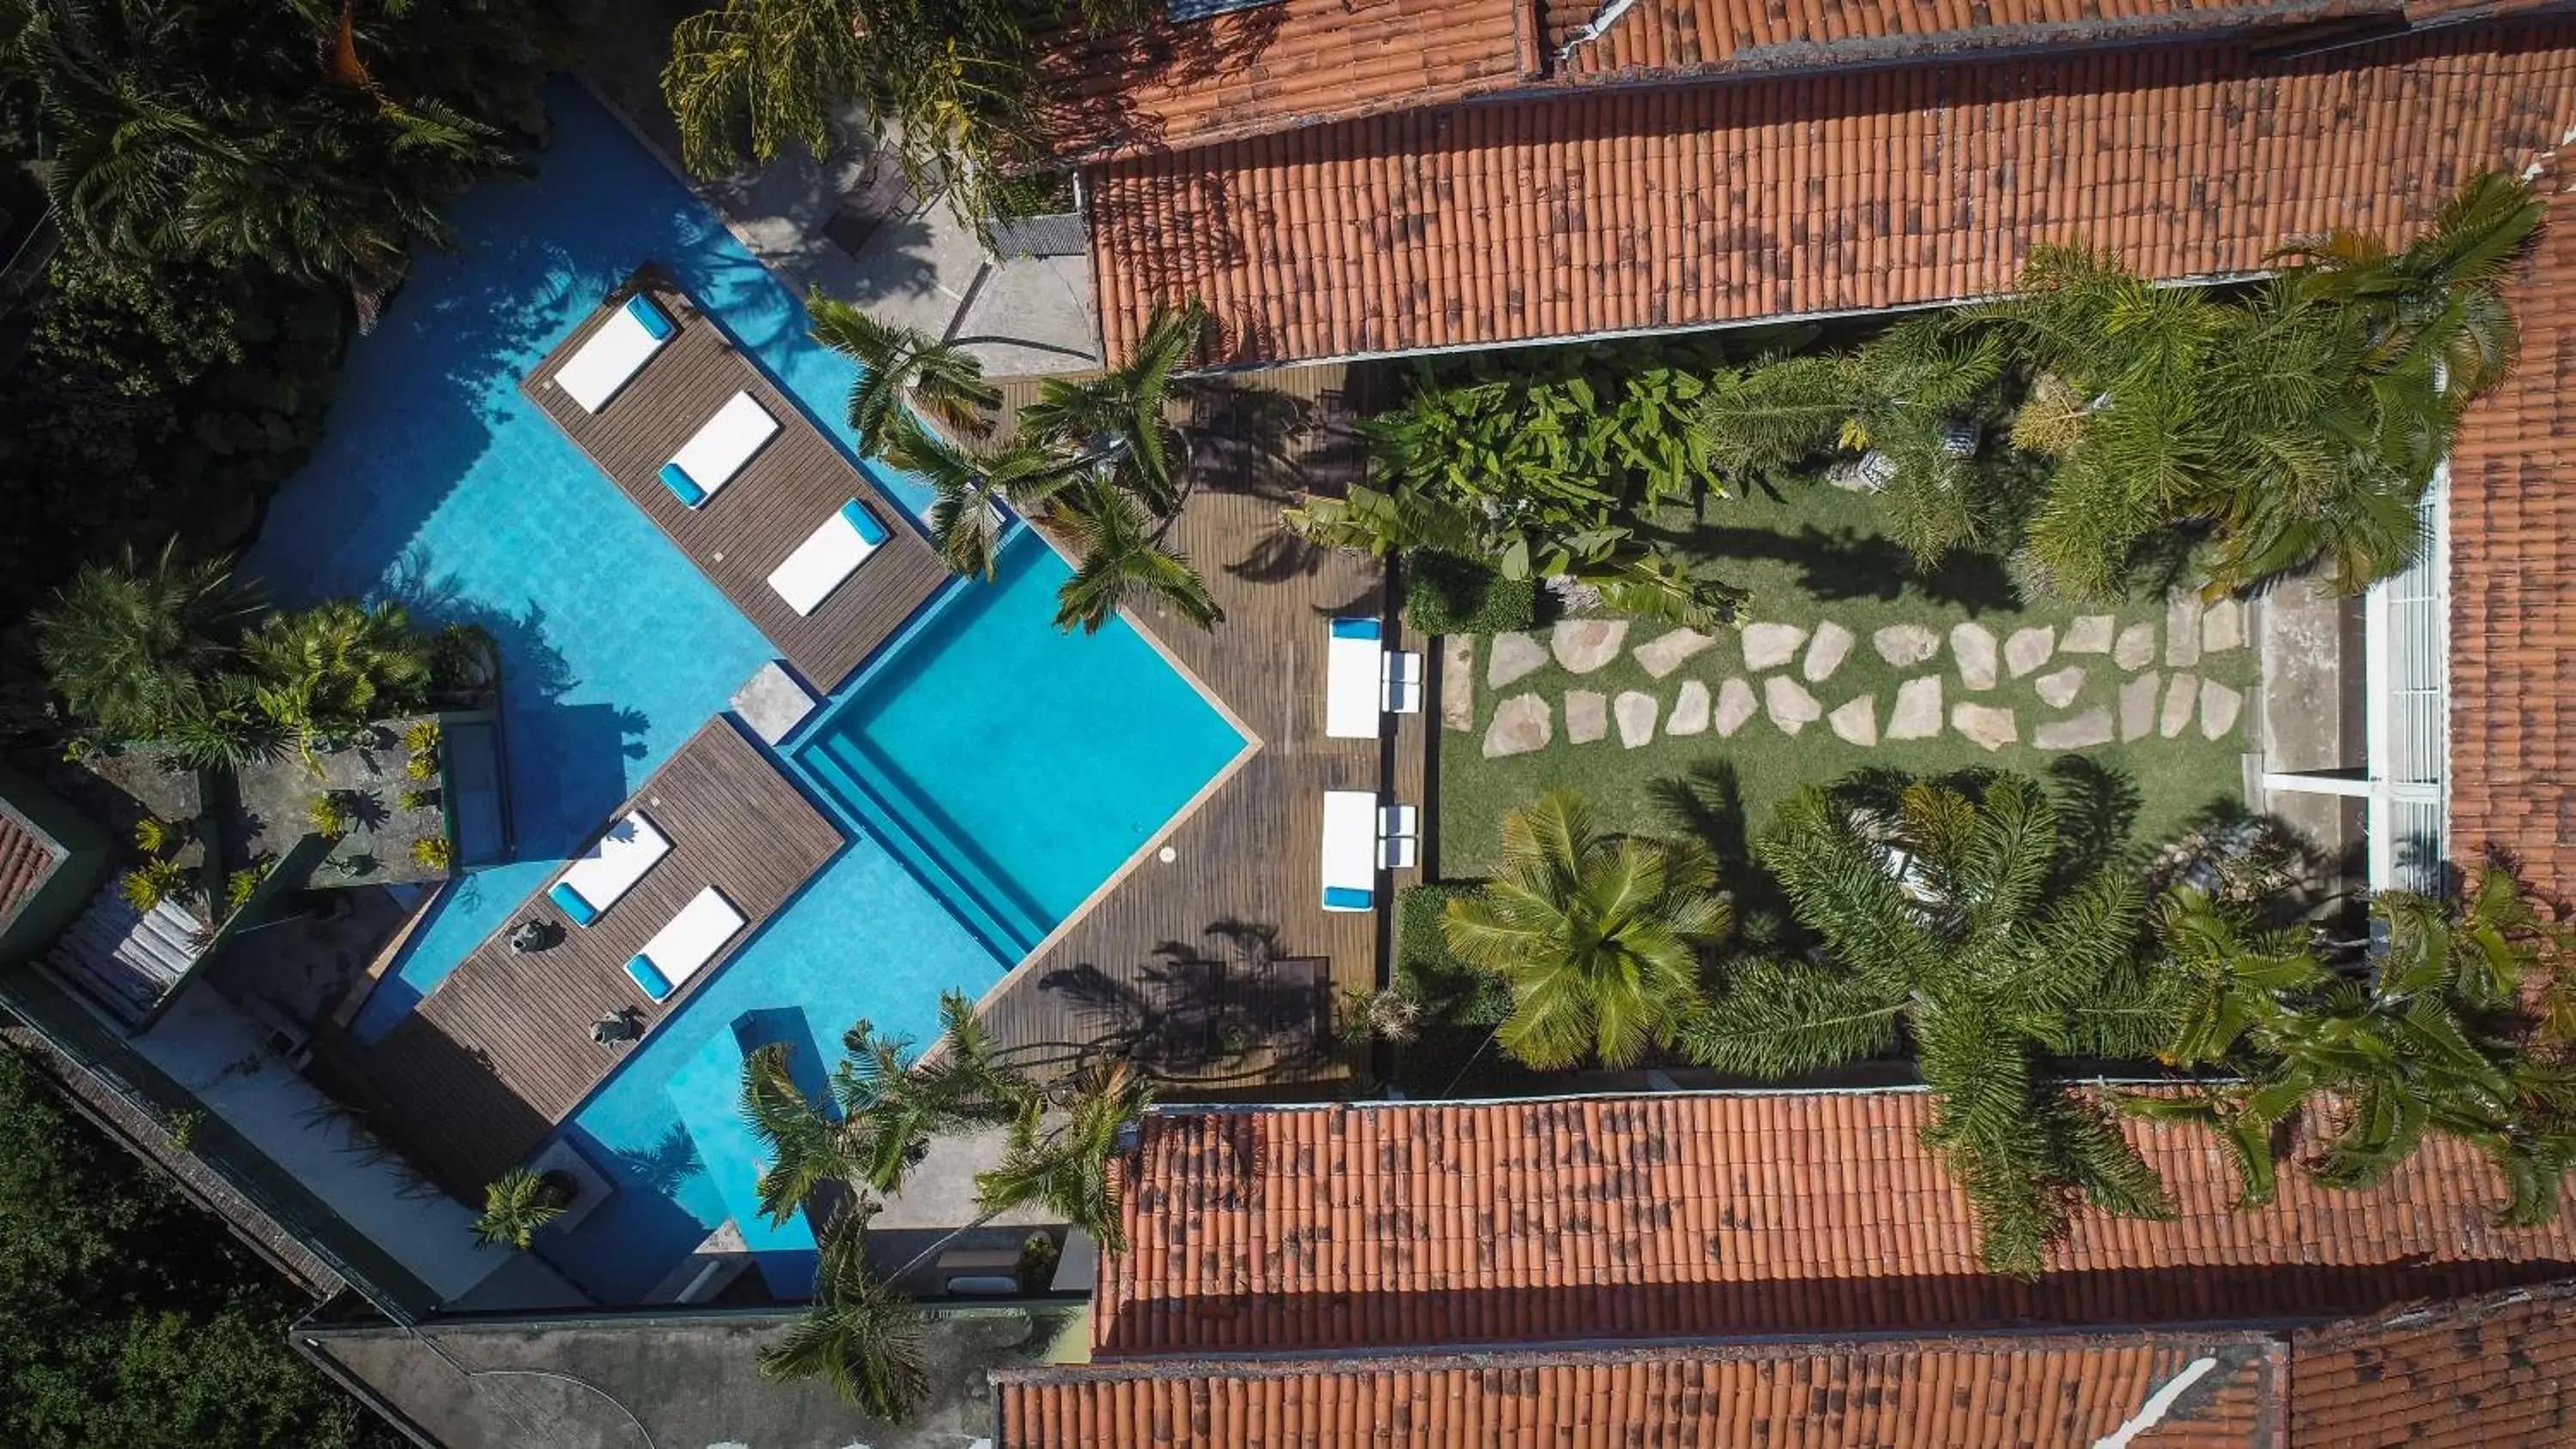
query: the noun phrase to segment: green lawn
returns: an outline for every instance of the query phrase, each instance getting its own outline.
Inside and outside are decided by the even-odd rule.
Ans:
[[[1814,627],[1830,618],[1858,636],[1847,659],[1821,683],[1808,683],[1801,672],[1804,651],[1785,668],[1828,712],[1863,692],[1874,696],[1881,731],[1900,682],[1935,671],[1944,677],[1944,728],[1938,737],[1861,747],[1845,742],[1821,718],[1790,737],[1758,711],[1732,735],[1666,736],[1661,727],[1685,681],[1698,679],[1714,693],[1727,677],[1743,677],[1759,698],[1763,679],[1745,667],[1740,637],[1726,637],[1656,681],[1632,652],[1667,631],[1660,624],[1632,623],[1618,657],[1585,675],[1570,674],[1554,660],[1498,691],[1486,687],[1490,640],[1477,640],[1474,730],[1442,730],[1439,828],[1443,874],[1454,879],[1478,876],[1496,857],[1501,813],[1552,787],[1579,788],[1614,828],[1653,833],[1759,831],[1776,802],[1795,789],[1873,767],[1918,774],[1996,767],[2039,776],[2069,768],[2069,754],[2032,748],[2034,726],[2116,702],[2119,685],[2135,676],[2104,654],[2058,654],[2023,679],[2000,669],[1994,689],[1962,690],[1946,637],[1952,625],[1974,619],[2002,641],[2018,628],[2053,624],[2061,641],[2074,617],[2113,613],[2119,628],[2146,621],[2157,626],[2157,653],[2143,669],[2164,673],[2165,604],[2156,588],[2111,608],[2021,607],[1998,559],[1964,556],[1925,578],[1876,530],[1872,500],[1812,484],[1785,496],[1711,500],[1686,540],[1693,557],[1718,560],[1709,571],[1754,591],[1746,620]],[[2161,839],[2216,802],[2239,798],[2246,710],[2221,739],[2204,739],[2196,716],[2178,738],[2149,737],[2075,753],[2136,792],[2135,839]],[[1568,690],[1647,692],[1659,703],[1656,738],[1634,750],[1622,747],[1615,720],[1606,739],[1570,743],[1562,700]],[[1552,741],[1534,753],[1488,760],[1480,747],[1499,701],[1535,690],[1551,703]],[[2009,707],[2016,712],[2020,742],[1990,752],[1947,728],[1950,707],[1963,701]],[[1897,622],[1927,625],[1944,639],[1931,661],[1901,669],[1885,663],[1871,645],[1873,630]],[[2248,646],[2202,657],[2189,672],[2241,689],[2253,683],[2257,663]],[[2050,708],[2035,693],[2035,681],[2071,663],[2087,673],[2081,691],[2066,709]],[[1716,781],[1731,767],[1737,800]]]

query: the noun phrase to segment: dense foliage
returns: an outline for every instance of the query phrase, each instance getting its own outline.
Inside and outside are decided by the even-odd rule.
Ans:
[[[1530,629],[1538,620],[1539,590],[1535,580],[1510,578],[1483,561],[1437,550],[1421,550],[1406,560],[1404,617],[1411,628],[1426,635],[1483,634]]]
[[[1050,32],[1068,23],[1123,24],[1161,13],[1157,0],[725,0],[678,23],[661,86],[680,130],[685,163],[702,175],[723,174],[749,160],[766,163],[791,144],[820,159],[834,150],[832,118],[843,106],[861,109],[892,148],[916,190],[944,189],[960,217],[978,224],[1023,212],[1037,193],[1018,178],[1049,161],[1059,139],[1040,55]]]
[[[159,1178],[73,1117],[18,1057],[0,1050],[0,1442],[70,1449],[271,1449],[398,1443],[295,1354],[285,1336],[299,1305],[250,1255]]]

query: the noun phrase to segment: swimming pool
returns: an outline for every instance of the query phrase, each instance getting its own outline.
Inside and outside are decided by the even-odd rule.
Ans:
[[[856,370],[807,336],[801,304],[592,98],[565,83],[549,92],[553,137],[531,181],[486,185],[454,208],[459,250],[424,255],[381,328],[353,345],[328,435],[311,464],[280,493],[243,567],[286,603],[346,594],[406,598],[424,622],[474,621],[494,632],[503,663],[502,725],[516,859],[461,876],[359,1015],[360,1035],[381,1033],[428,992],[776,651],[517,390],[517,381],[639,260],[659,260],[829,434],[852,447],[842,403]],[[1061,636],[1049,624],[1064,565],[1035,538],[1022,539],[997,585],[957,584],[822,711],[799,752],[817,760],[839,740],[900,790],[863,816],[791,758],[788,773],[844,815],[849,845],[620,1064],[562,1128],[615,1190],[575,1231],[541,1235],[542,1256],[604,1304],[636,1303],[710,1232],[743,1211],[748,1146],[734,1127],[734,1062],[753,1043],[780,1040],[813,1064],[856,1021],[926,1041],[944,990],[979,995],[999,979],[1026,933],[1078,904],[1243,746],[1229,726],[1124,622],[1091,638]],[[932,883],[980,870],[1027,916],[1008,932],[978,917],[979,895]],[[866,463],[873,479],[917,516],[929,499],[919,482]],[[1013,822],[1017,810],[1058,817],[1044,829]],[[790,1267],[793,1234],[763,1242]]]

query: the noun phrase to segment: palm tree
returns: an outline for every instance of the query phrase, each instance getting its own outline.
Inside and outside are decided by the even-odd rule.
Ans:
[[[991,579],[1003,526],[995,505],[1005,502],[1025,516],[1040,509],[1075,478],[1074,473],[1041,447],[1017,438],[987,456],[978,456],[935,435],[908,414],[896,413],[881,452],[889,463],[929,484],[935,495],[928,521],[934,546],[954,573]]]
[[[1731,924],[1730,910],[1717,891],[1712,857],[1694,845],[1603,834],[1578,793],[1560,789],[1503,818],[1503,874],[1474,895],[1451,900],[1441,924],[1449,946],[1462,962],[1500,976],[1510,987],[1514,1006],[1496,1036],[1514,1057],[1541,1071],[1571,1066],[1588,1052],[1610,1067],[1633,1065],[1649,1047],[1670,1044],[1676,1024],[1699,1004],[1699,947],[1722,936]]]
[[[1075,571],[1060,588],[1056,627],[1068,630],[1078,625],[1087,633],[1097,633],[1124,606],[1155,602],[1200,629],[1210,629],[1226,616],[1186,557],[1161,545],[1158,532],[1135,500],[1095,478],[1057,497],[1049,521],[1078,555]]]
[[[430,642],[412,631],[407,608],[391,600],[364,606],[352,600],[333,600],[302,611],[273,613],[242,644],[242,657],[257,685],[261,710],[298,739],[357,729],[379,718],[418,707],[426,699],[432,675]]]
[[[1169,416],[1174,404],[1187,400],[1188,388],[1176,373],[1198,353],[1209,321],[1205,306],[1194,298],[1181,307],[1158,309],[1128,363],[1084,380],[1052,378],[1042,381],[1040,398],[1022,410],[1022,435],[1071,455],[1079,466],[1097,470],[1162,518],[1177,514],[1185,491],[1187,435]]]
[[[1000,393],[984,381],[980,361],[962,349],[912,328],[885,323],[848,304],[824,297],[809,301],[813,337],[857,363],[862,373],[848,395],[848,417],[863,446],[879,456],[888,454],[906,402],[959,432],[979,438],[990,432],[992,424],[987,414],[1001,402]]]
[[[680,20],[673,33],[671,56],[661,76],[661,88],[681,134],[683,163],[700,176],[724,175],[742,164],[747,139],[750,160],[764,164],[775,158],[784,144],[794,141],[819,160],[833,150],[831,118],[835,109],[865,96],[872,58],[865,6],[858,0],[722,0],[718,7]]]
[[[122,739],[147,738],[177,721],[206,713],[217,681],[252,610],[251,598],[232,584],[228,559],[186,560],[173,537],[147,562],[139,561],[129,544],[112,565],[85,565],[33,623],[37,653],[51,683],[75,717]]]
[[[475,1240],[482,1245],[503,1245],[527,1251],[536,1232],[565,1213],[577,1192],[577,1183],[567,1174],[556,1170],[540,1174],[524,1166],[513,1169],[486,1186],[486,1208],[475,1224]]]
[[[1125,1250],[1118,1193],[1109,1163],[1121,1152],[1125,1131],[1153,1105],[1150,1082],[1133,1064],[1122,1060],[1091,1067],[1076,1075],[1052,1118],[1034,1101],[1012,1127],[1010,1144],[1002,1163],[977,1177],[978,1204],[985,1217],[1028,1206],[1042,1207],[1093,1238],[1107,1253]]]
[[[2505,869],[2489,865],[2466,908],[2395,890],[2374,896],[2369,910],[2383,943],[2362,979],[2333,972],[2295,937],[2256,929],[2242,910],[2186,893],[2168,901],[2161,925],[2168,962],[2194,1003],[2166,1050],[2176,1065],[2228,1068],[2240,1079],[2171,1096],[2132,1096],[2122,1105],[2138,1115],[2199,1123],[2216,1131],[2238,1162],[2244,1203],[2266,1203],[2275,1191],[2275,1137],[2290,1118],[2318,1103],[2331,1104],[2333,1129],[2308,1170],[2328,1186],[2358,1190],[2382,1182],[2433,1133],[2457,1137],[2491,1158],[2507,1177],[2504,1221],[2526,1225],[2554,1215],[2562,1182],[2576,1167],[2576,1075],[2554,1061],[2547,1021],[2528,1017],[2522,992],[2564,972],[2570,945],[2566,929],[2541,917]]]
[[[2036,1275],[2078,1195],[2113,1213],[2151,1217],[2166,1211],[2160,1182],[2103,1112],[2050,1080],[2050,1059],[2078,1055],[2139,1056],[2162,1042],[2166,1017],[2132,955],[2141,908],[2133,885],[2110,869],[2064,880],[2067,851],[2052,804],[2032,785],[2007,777],[1990,782],[1976,801],[1953,789],[1919,782],[1906,789],[1892,814],[1853,806],[1812,787],[1782,805],[1758,849],[1802,922],[1823,939],[1829,959],[1760,961],[1733,970],[1724,989],[1683,1032],[1683,1045],[1698,1061],[1723,1071],[1782,1078],[1882,1055],[1909,1039],[1935,1104],[1924,1136],[1975,1204],[1988,1268],[2021,1276]]]
[[[846,1402],[877,1418],[900,1422],[929,1393],[928,1358],[922,1339],[920,1312],[898,1287],[873,1275],[867,1263],[865,1223],[874,1205],[856,1206],[836,1216],[821,1236],[814,1301],[805,1316],[759,1356],[759,1372],[772,1382],[819,1378],[829,1381]]]

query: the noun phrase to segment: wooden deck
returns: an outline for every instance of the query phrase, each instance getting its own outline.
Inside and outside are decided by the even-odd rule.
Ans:
[[[622,291],[583,323],[522,382],[522,389],[784,655],[790,665],[823,693],[834,689],[951,577],[903,507],[879,493],[838,447],[682,293],[648,271],[637,280],[678,324],[678,331],[597,414],[586,411],[551,381],[558,369],[625,300]],[[657,479],[660,468],[738,391],[749,391],[780,423],[779,431],[713,498],[692,510]],[[870,510],[891,535],[811,616],[800,616],[766,582],[771,572],[829,516],[854,497]]]
[[[590,1039],[591,1024],[609,1012],[630,1011],[650,1030],[686,1003],[844,843],[843,837],[731,722],[719,715],[600,824],[640,806],[672,842],[672,850],[589,928],[574,928],[540,888],[388,1033],[371,1045],[334,1030],[317,1041],[313,1070],[330,1092],[363,1111],[372,1130],[400,1148],[450,1192],[476,1202],[483,1184],[523,1160],[635,1047],[603,1048]],[[718,887],[747,920],[724,954],[695,973],[665,1003],[650,1002],[628,977],[624,963],[684,905],[709,884]],[[560,943],[539,953],[515,954],[505,938],[518,923],[534,917],[558,929]]]
[[[1181,1096],[1342,1076],[1348,1063],[1314,1028],[1341,993],[1377,987],[1395,890],[1418,878],[1411,870],[1381,876],[1380,912],[1325,912],[1320,905],[1321,802],[1327,789],[1364,789],[1428,809],[1420,763],[1423,716],[1391,717],[1381,740],[1330,739],[1323,734],[1328,619],[1345,614],[1387,617],[1392,648],[1426,648],[1395,637],[1384,568],[1373,559],[1307,547],[1278,526],[1279,509],[1299,488],[1333,492],[1358,475],[1353,368],[1297,369],[1230,381],[1198,412],[1205,439],[1193,454],[1194,491],[1175,539],[1204,575],[1227,616],[1211,633],[1149,610],[1131,620],[1240,719],[1260,748],[1171,832],[1172,863],[1147,857],[1087,913],[986,994],[982,1014],[1002,1043],[1032,1050],[1103,1046],[1139,1055]],[[1011,405],[1035,395],[1032,383],[1005,383]],[[1285,432],[1285,447],[1274,451],[1244,440]],[[1413,742],[1414,767],[1399,767],[1405,738]]]

